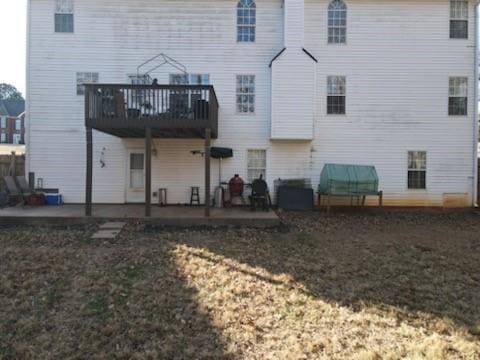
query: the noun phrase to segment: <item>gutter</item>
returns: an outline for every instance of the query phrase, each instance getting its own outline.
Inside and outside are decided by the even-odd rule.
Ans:
[[[479,126],[479,107],[478,103],[479,99],[478,89],[479,85],[479,65],[480,67],[479,58],[479,38],[478,33],[480,28],[479,17],[479,10],[480,0],[476,0],[475,5],[475,9],[474,13],[475,19],[474,50],[474,100],[473,139],[473,199],[472,203],[474,207],[478,207],[477,198],[478,200],[478,148]]]

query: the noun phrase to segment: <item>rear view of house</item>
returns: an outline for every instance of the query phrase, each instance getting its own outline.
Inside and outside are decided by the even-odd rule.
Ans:
[[[222,162],[222,182],[237,174],[249,182],[262,175],[272,189],[275,179],[308,178],[316,188],[324,164],[375,165],[386,205],[415,206],[474,206],[477,180],[476,2],[472,0],[186,0],[181,2],[172,0],[29,0],[27,115],[27,170],[42,179],[45,187],[59,188],[67,203],[130,203],[155,201],[159,188],[167,189],[169,204],[189,203],[192,187],[201,187],[202,202],[218,184],[218,161],[208,159],[210,146],[231,147],[235,156]]]

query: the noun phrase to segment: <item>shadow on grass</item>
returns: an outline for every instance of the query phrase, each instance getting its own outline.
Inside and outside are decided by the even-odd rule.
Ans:
[[[273,275],[287,274],[304,286],[310,295],[328,302],[335,302],[355,310],[364,309],[370,305],[380,312],[394,310],[400,320],[428,327],[435,326],[434,318],[450,321],[454,325],[467,329],[474,336],[480,336],[480,230],[480,217],[471,214],[453,213],[446,216],[411,212],[395,218],[395,213],[385,215],[371,214],[366,216],[357,214],[342,215],[325,220],[325,216],[321,214],[300,215],[303,229],[274,233],[236,230],[190,238],[182,243],[237,261],[253,268],[261,267]],[[252,271],[251,278],[276,284],[276,280],[264,277],[260,278]],[[245,272],[240,268],[231,270]]]
[[[147,243],[141,244],[93,244],[81,241],[67,232],[60,232],[48,239],[38,238],[38,234],[23,234],[19,231],[11,242],[0,242],[0,261],[2,269],[0,288],[0,358],[148,358],[179,359],[228,358],[224,345],[208,314],[202,313],[196,302],[196,290],[187,286],[176,266],[171,246],[167,243],[151,246]],[[64,237],[76,238],[69,243]]]

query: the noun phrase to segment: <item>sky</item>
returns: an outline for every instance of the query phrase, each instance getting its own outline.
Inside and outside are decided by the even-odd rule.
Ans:
[[[0,44],[1,48],[0,53],[0,83],[8,83],[14,85],[25,97],[25,68],[26,46],[26,6],[27,0],[0,0]]]

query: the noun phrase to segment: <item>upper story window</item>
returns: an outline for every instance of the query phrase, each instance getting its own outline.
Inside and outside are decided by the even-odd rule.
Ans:
[[[77,95],[84,95],[85,93],[85,88],[82,84],[94,83],[98,83],[99,78],[99,74],[98,73],[86,72],[77,72]]]
[[[73,0],[55,0],[55,32],[60,33],[73,33],[74,29]]]
[[[236,94],[236,100],[237,112],[242,113],[255,113],[255,75],[237,75]]]
[[[6,117],[0,117],[0,128],[6,129],[4,128],[8,127],[6,125],[7,122],[6,119],[7,121]]]
[[[21,130],[22,126],[22,120],[20,119],[16,119],[15,122],[15,130]]]
[[[468,0],[450,0],[450,39],[468,39]]]
[[[467,115],[468,101],[468,78],[464,77],[451,77],[449,80],[449,115]]]
[[[255,42],[256,15],[256,6],[254,0],[240,0],[237,6],[237,42]]]
[[[330,4],[328,8],[328,43],[346,43],[347,17],[347,7],[345,3],[341,0],[333,0]]]
[[[346,78],[343,76],[329,76],[327,80],[327,114],[346,114]]]

